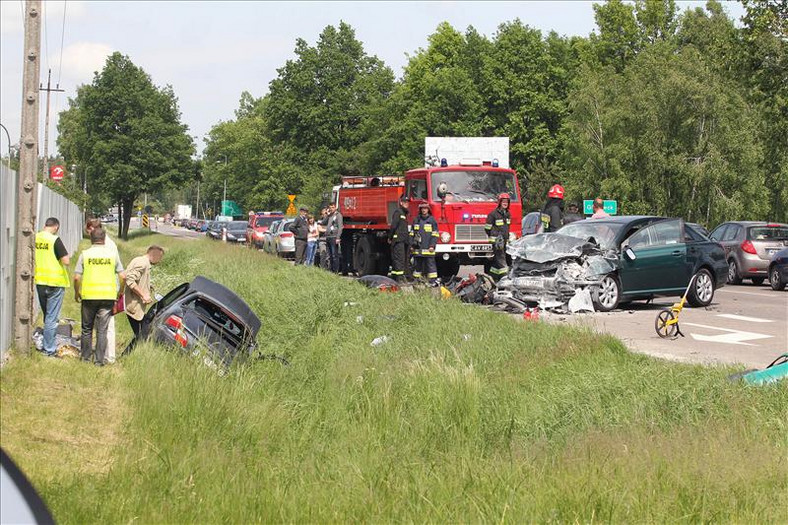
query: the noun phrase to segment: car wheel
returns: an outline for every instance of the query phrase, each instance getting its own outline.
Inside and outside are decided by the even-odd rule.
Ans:
[[[738,266],[735,259],[731,259],[728,264],[728,272],[727,283],[737,285],[742,283],[742,279],[739,275]]]
[[[764,283],[765,279],[764,277],[758,277],[754,278],[751,278],[752,283],[757,286],[761,286]]]
[[[780,274],[780,270],[775,266],[770,269],[770,284],[773,290],[778,291],[782,290],[786,287],[786,283],[782,280]]]
[[[621,286],[617,276],[613,274],[609,274],[603,278],[597,291],[594,293],[593,300],[594,305],[597,311],[606,312],[612,311],[617,307],[621,297]]]
[[[694,280],[693,284],[690,288],[688,296],[688,301],[691,306],[698,307],[703,307],[708,306],[712,302],[714,295],[714,282],[711,273],[705,269],[700,269]]]

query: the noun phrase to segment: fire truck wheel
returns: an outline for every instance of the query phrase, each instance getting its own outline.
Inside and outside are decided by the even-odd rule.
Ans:
[[[358,239],[354,252],[353,262],[356,272],[359,276],[371,275],[374,274],[376,263],[374,254],[370,240],[366,237],[362,237]]]

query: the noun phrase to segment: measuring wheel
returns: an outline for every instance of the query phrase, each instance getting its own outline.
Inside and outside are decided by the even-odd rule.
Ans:
[[[678,320],[674,313],[671,309],[666,308],[660,311],[660,312],[655,320],[655,329],[660,338],[664,338],[675,339],[679,333]]]

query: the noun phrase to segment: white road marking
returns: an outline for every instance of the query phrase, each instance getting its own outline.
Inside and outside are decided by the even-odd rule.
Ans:
[[[727,332],[729,333],[710,336],[691,333],[690,335],[696,340],[710,342],[742,345],[749,346],[757,346],[744,341],[764,339],[773,337],[773,336],[744,331],[734,330],[698,324],[692,323],[682,323],[685,325]]]
[[[737,294],[748,295],[756,296],[766,298],[773,298],[778,296],[780,294],[759,293],[743,291],[735,290],[726,288],[722,288],[715,291],[721,292]]]
[[[719,314],[716,316],[729,319],[742,321],[756,323],[770,323],[775,322],[772,320],[743,316],[732,314]]]

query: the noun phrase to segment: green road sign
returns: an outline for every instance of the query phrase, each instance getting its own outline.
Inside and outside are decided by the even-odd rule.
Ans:
[[[221,203],[221,215],[226,216],[239,216],[243,215],[243,212],[239,205],[234,201],[228,200],[223,200]]]
[[[603,200],[603,210],[607,213],[611,215],[617,214],[618,205],[616,200]],[[593,200],[583,200],[583,213],[586,215],[593,215]]]

